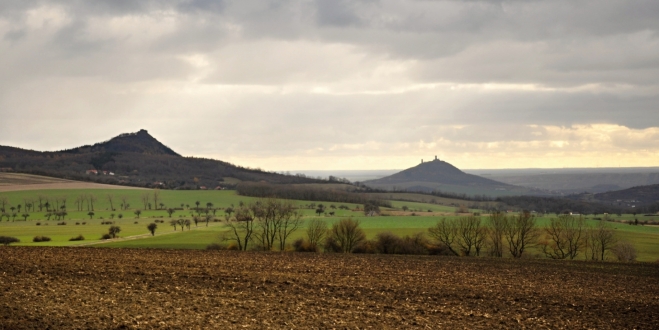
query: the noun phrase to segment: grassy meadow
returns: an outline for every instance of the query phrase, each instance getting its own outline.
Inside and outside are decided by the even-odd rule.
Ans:
[[[89,245],[101,247],[162,248],[204,249],[208,244],[219,242],[222,234],[226,229],[221,222],[210,222],[207,228],[205,221],[191,225],[191,230],[170,226],[167,208],[177,208],[171,218],[175,219],[182,218],[191,219],[197,214],[194,210],[197,201],[201,208],[212,202],[218,219],[224,219],[224,208],[238,206],[240,202],[248,203],[257,199],[238,195],[233,191],[177,191],[165,190],[159,191],[158,210],[153,204],[153,191],[132,189],[120,190],[88,189],[80,190],[70,189],[66,190],[17,191],[0,193],[0,200],[6,198],[8,207],[38,202],[39,196],[55,207],[66,198],[67,214],[64,220],[46,220],[46,210],[30,212],[27,221],[23,221],[24,208],[14,220],[5,218],[0,222],[0,236],[14,236],[22,241],[15,245],[36,246],[62,246]],[[360,209],[361,205],[345,203],[293,201],[303,211],[305,220],[322,219],[330,225],[344,217],[352,217],[359,220],[368,237],[372,238],[380,232],[391,232],[400,236],[411,235],[425,231],[443,217],[454,218],[455,207],[447,200],[441,204],[406,201],[392,201],[393,209],[383,209],[385,216],[365,217]],[[659,261],[659,227],[654,226],[630,225],[611,221],[611,225],[621,240],[632,242],[638,251],[638,261]],[[108,231],[109,225],[100,222],[111,221],[121,228],[120,240],[101,241],[101,236]],[[78,204],[74,201],[82,196],[89,201],[91,194],[95,198],[93,218],[89,216],[87,201]],[[312,203],[325,205],[327,212],[336,212],[333,216],[315,214],[315,208],[310,208]],[[158,218],[166,222],[159,223],[155,236],[151,236],[146,226]],[[52,241],[36,243],[31,241],[34,236],[48,236]],[[630,214],[611,218],[616,221],[633,220],[634,216]],[[538,217],[538,226],[543,227],[549,223],[549,217]],[[303,227],[292,235],[290,241],[305,235]],[[144,209],[143,194],[148,194],[152,205]],[[647,217],[636,215],[639,220],[659,220],[659,216]],[[85,241],[68,241],[78,235],[85,236]],[[127,210],[120,210],[123,201],[130,205]],[[597,223],[590,216],[589,224]],[[134,212],[139,209],[141,213],[138,217]],[[342,204],[349,209],[339,209]],[[66,226],[57,224],[66,221]],[[408,211],[402,211],[404,205]],[[473,213],[479,210],[470,209]],[[329,208],[331,204],[337,208]]]

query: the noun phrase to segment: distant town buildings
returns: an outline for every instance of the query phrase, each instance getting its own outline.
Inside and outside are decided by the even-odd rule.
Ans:
[[[116,175],[112,172],[103,170],[104,171],[100,171],[93,169],[91,170],[87,170],[86,173],[88,175],[109,175],[113,176]]]

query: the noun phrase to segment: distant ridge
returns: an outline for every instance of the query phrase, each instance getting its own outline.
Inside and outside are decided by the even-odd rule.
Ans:
[[[430,192],[436,190],[471,195],[507,195],[525,193],[530,189],[511,185],[474,175],[465,173],[451,164],[436,158],[432,161],[428,162],[423,162],[418,165],[386,177],[374,180],[365,181],[364,184],[370,187],[382,189]]]
[[[250,181],[274,183],[321,183],[326,181],[267,172],[261,170],[242,167],[218,160],[189,157],[184,157],[161,143],[143,129],[133,133],[124,133],[104,142],[53,152],[41,152],[0,145],[0,170],[34,174],[82,181],[144,187],[153,187],[173,189],[214,189],[224,187],[233,187],[243,181]]]

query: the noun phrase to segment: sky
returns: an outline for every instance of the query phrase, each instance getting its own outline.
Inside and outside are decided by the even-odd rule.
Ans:
[[[463,169],[659,166],[659,0],[543,0],[435,1],[393,0],[184,1],[82,0],[50,1],[0,0],[0,144],[36,150],[58,150],[104,141],[117,135],[143,129],[182,155],[213,158],[245,166],[277,171],[306,170],[404,169],[435,156]]]

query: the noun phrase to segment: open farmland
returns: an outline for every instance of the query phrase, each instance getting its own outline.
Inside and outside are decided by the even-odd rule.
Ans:
[[[74,181],[35,175],[16,173],[0,173],[0,192],[26,191],[43,190],[58,190],[81,189],[143,189],[141,188],[136,188],[88,182]]]
[[[556,328],[649,329],[659,327],[659,264],[612,264],[469,258],[394,256],[362,256],[335,254],[248,253],[212,251],[0,247],[3,265],[0,275],[0,288],[4,298],[0,308],[0,328],[15,329],[40,328],[283,328],[300,329],[323,328],[421,328]]]

